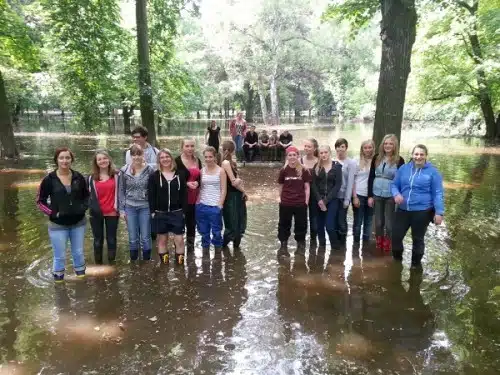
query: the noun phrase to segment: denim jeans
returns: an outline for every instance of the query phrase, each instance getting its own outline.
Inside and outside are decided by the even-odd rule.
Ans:
[[[223,247],[222,228],[223,228],[222,215],[222,209],[217,206],[209,206],[200,203],[196,205],[196,209],[195,216],[199,232],[202,238],[202,248],[209,248],[211,242],[216,247]]]
[[[233,138],[233,140],[235,144],[236,150],[235,148],[236,155],[239,159],[243,159],[243,147],[244,139],[243,135],[235,135]]]
[[[64,275],[66,255],[66,250],[68,239],[70,242],[71,252],[73,260],[73,267],[75,271],[82,271],[86,269],[84,254],[84,238],[86,225],[79,225],[81,226],[64,228],[65,227],[51,228],[48,229],[49,236],[53,249],[53,273],[59,275]]]
[[[357,195],[361,205],[357,208],[353,206],[354,221],[353,226],[353,236],[355,241],[359,241],[361,233],[361,226],[363,225],[363,241],[369,241],[371,234],[372,230],[373,208],[368,206],[368,197]]]
[[[348,227],[347,219],[347,215],[348,207],[344,209],[344,199],[337,199],[338,208],[337,213],[337,231],[339,235],[339,236],[344,237],[347,235]]]
[[[127,226],[129,238],[130,256],[132,260],[138,260],[139,249],[142,248],[144,260],[149,260],[151,257],[152,242],[151,244],[151,231],[150,212],[149,207],[138,207],[126,206],[125,209]]]
[[[343,201],[333,198],[327,205],[327,211],[323,211],[318,208],[317,215],[317,219],[318,241],[320,246],[325,246],[326,242],[325,227],[329,237],[331,247],[336,248],[338,244],[338,238],[336,233],[338,225],[337,219],[339,208],[339,202]]]

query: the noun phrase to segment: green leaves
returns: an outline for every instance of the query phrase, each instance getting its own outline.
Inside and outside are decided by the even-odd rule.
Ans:
[[[380,8],[380,0],[348,0],[342,1],[334,0],[333,4],[329,5],[322,18],[326,21],[326,20],[334,18],[339,19],[347,19],[351,24],[355,30],[367,25],[372,19],[376,13]]]

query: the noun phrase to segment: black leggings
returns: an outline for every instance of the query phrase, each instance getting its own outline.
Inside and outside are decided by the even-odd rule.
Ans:
[[[188,204],[185,213],[186,236],[188,238],[194,238],[196,234],[196,230],[195,209],[195,204]]]
[[[415,211],[398,210],[395,214],[393,223],[392,244],[392,250],[395,257],[399,258],[402,256],[404,248],[403,243],[404,238],[409,228],[411,228],[412,242],[412,262],[418,263],[424,254],[425,248],[424,238],[429,224],[433,218],[434,214],[433,210]]]
[[[117,240],[117,232],[119,217],[117,216],[90,216],[90,222],[94,239],[94,255],[96,264],[102,264],[103,260],[104,231],[105,227],[106,235],[106,240],[108,252],[108,261],[114,261],[116,256]]]
[[[279,209],[278,239],[281,242],[287,241],[289,238],[291,233],[292,219],[296,220],[294,229],[295,239],[297,242],[301,242],[305,241],[305,237],[307,232],[307,206],[284,206],[280,204]]]

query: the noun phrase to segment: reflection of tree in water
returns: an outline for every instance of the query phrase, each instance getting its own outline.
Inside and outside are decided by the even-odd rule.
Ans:
[[[401,283],[401,266],[379,263],[375,266],[363,269],[358,265],[353,267],[348,286],[337,276],[342,273],[342,266],[334,264],[327,268],[327,272],[315,273],[308,273],[302,263],[295,263],[292,270],[287,263],[280,265],[277,296],[278,300],[278,310],[284,321],[284,331],[290,340],[294,333],[288,328],[295,323],[300,323],[305,332],[314,334],[325,349],[324,355],[329,366],[328,371],[347,371],[353,374],[358,372],[341,367],[346,365],[343,360],[353,361],[357,363],[356,367],[364,366],[368,369],[382,368],[386,371],[407,371],[422,365],[422,357],[416,365],[415,356],[430,346],[432,335],[434,331],[433,316],[428,306],[425,305],[420,294],[421,274],[411,272],[408,292]]]

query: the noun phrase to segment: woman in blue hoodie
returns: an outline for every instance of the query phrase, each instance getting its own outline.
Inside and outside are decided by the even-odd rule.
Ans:
[[[411,264],[413,268],[420,267],[425,248],[424,239],[428,226],[432,220],[437,226],[442,223],[444,213],[443,184],[442,177],[438,171],[427,159],[428,151],[426,146],[419,144],[412,150],[412,160],[399,169],[391,185],[391,191],[395,201],[399,206],[395,216],[392,241],[393,259],[402,261],[403,251],[403,240],[409,228],[411,228],[413,245]]]

